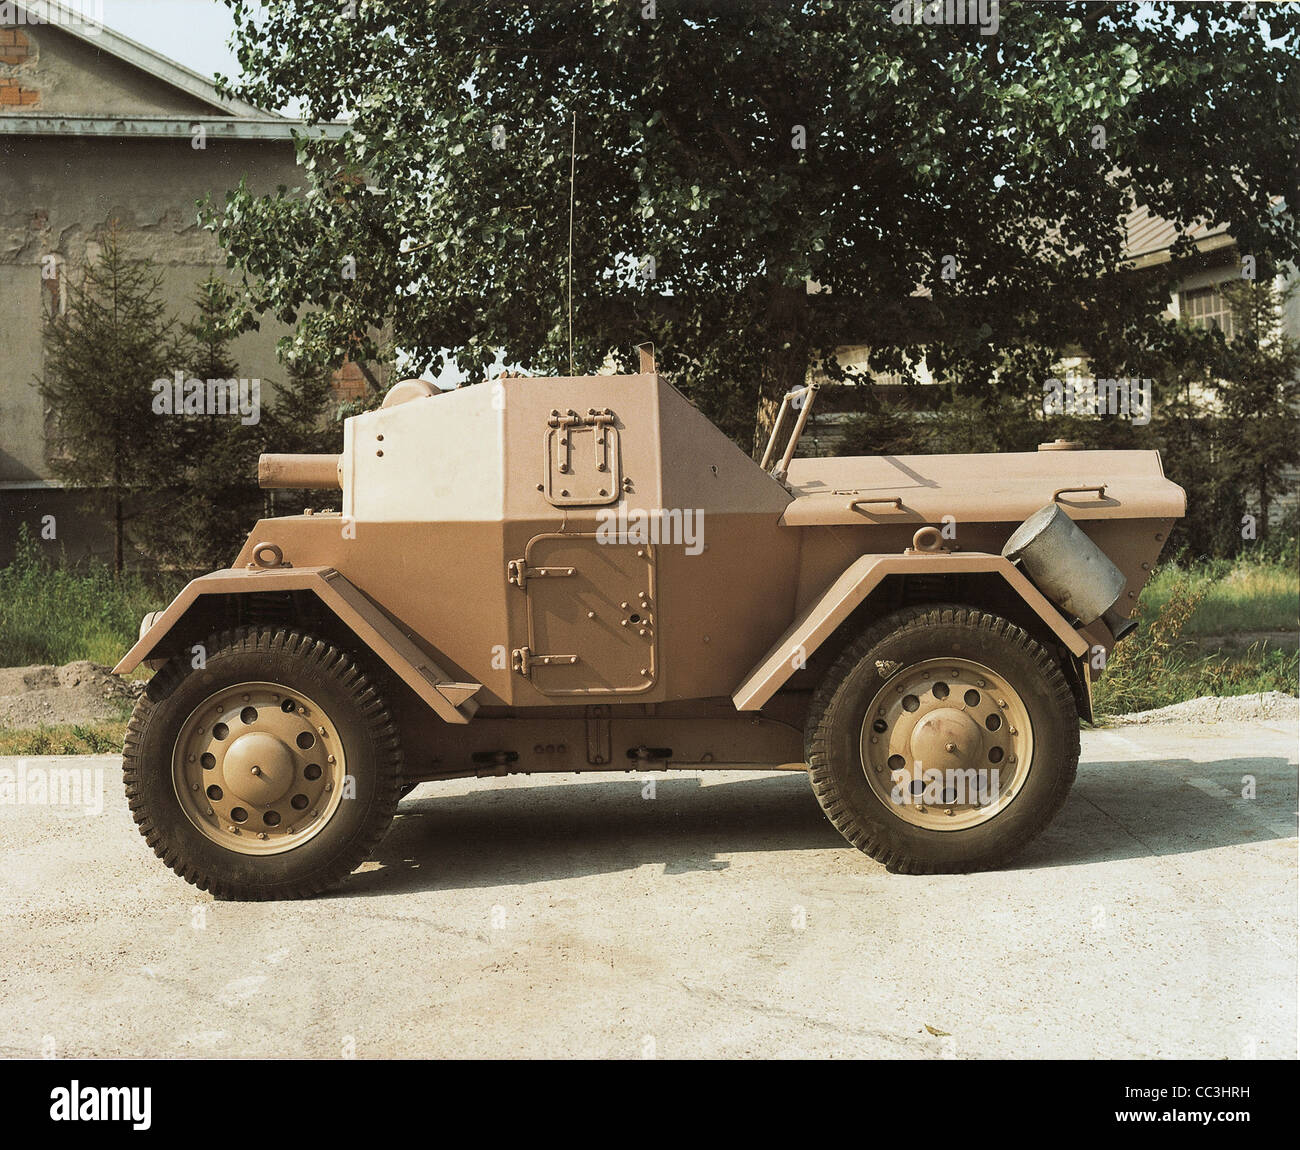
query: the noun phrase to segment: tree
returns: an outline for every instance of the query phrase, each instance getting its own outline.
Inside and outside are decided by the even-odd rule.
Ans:
[[[339,430],[329,419],[332,395],[329,371],[300,359],[290,362],[288,383],[276,388],[271,403],[271,381],[258,380],[256,420],[227,402],[224,410],[175,413],[172,438],[166,449],[171,460],[169,496],[142,527],[142,548],[160,565],[190,570],[207,570],[230,563],[258,515],[272,513],[270,494],[261,492],[257,480],[258,456],[265,451],[313,453],[338,449]],[[241,322],[235,290],[212,272],[197,286],[193,317],[182,325],[188,376],[203,383],[244,380],[230,345]],[[250,388],[245,388],[245,398],[254,398]]]
[[[227,392],[218,403],[207,382],[238,381],[240,370],[230,351],[233,290],[211,272],[197,287],[192,317],[180,323],[180,352],[168,379],[174,389],[175,370],[179,367],[183,393],[191,397],[188,404],[173,393],[162,397],[168,436],[157,452],[165,464],[152,485],[157,496],[149,516],[140,520],[136,532],[140,550],[159,567],[187,570],[208,569],[229,559],[234,542],[260,507],[255,468],[262,441],[259,427],[241,423],[236,396]]]
[[[1296,284],[1281,292],[1269,276],[1256,281],[1243,279],[1222,288],[1233,318],[1233,338],[1224,346],[1224,362],[1218,384],[1229,434],[1236,449],[1226,462],[1226,477],[1249,495],[1259,518],[1257,526],[1260,536],[1267,532],[1271,505],[1286,486],[1285,473],[1295,466],[1300,432],[1300,345],[1284,333],[1281,322],[1282,308],[1296,290]]]
[[[307,187],[260,197],[240,187],[209,219],[249,289],[250,311],[300,325],[299,337],[336,358],[355,348],[374,349],[374,328],[385,324],[421,370],[439,370],[449,355],[472,375],[499,355],[543,373],[570,371],[567,304],[571,141],[574,137],[573,366],[579,373],[647,338],[658,346],[660,366],[747,447],[761,441],[778,399],[838,343],[934,348],[940,340],[991,368],[1001,349],[1027,338],[1046,348],[1077,340],[1108,304],[1105,276],[1121,263],[1124,214],[1138,202],[1187,230],[1201,218],[1227,224],[1245,251],[1281,259],[1300,254],[1295,210],[1268,211],[1270,200],[1298,184],[1297,11],[1291,6],[1099,3],[1001,3],[998,29],[934,23],[943,6],[809,0],[741,5],[665,0],[492,3],[470,0],[404,5],[362,2],[341,16],[336,0],[231,0],[243,78],[224,89],[269,108],[299,100],[309,121],[351,118],[342,141],[301,140]]]
[[[169,377],[180,358],[179,340],[160,296],[161,275],[148,260],[130,258],[114,225],[102,235],[99,256],[87,264],[80,278],[69,285],[66,313],[50,307],[44,322],[45,360],[38,386],[54,417],[51,439],[53,472],[70,486],[102,492],[110,502],[113,538],[113,569],[119,576],[124,568],[128,527],[148,511],[158,487],[167,483],[174,455],[170,448],[175,429],[152,411],[153,381]]]

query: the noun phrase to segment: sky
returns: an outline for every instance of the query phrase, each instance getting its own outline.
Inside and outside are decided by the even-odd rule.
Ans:
[[[218,70],[232,76],[238,72],[237,60],[227,43],[234,26],[230,10],[219,0],[103,0],[103,21],[105,25],[209,78]]]

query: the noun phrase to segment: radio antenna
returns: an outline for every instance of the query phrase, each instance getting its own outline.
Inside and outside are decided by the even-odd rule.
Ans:
[[[574,218],[574,181],[576,158],[576,110],[574,110],[572,123],[569,220],[568,273],[568,333],[570,368],[571,377],[575,373],[573,347],[573,240]]]

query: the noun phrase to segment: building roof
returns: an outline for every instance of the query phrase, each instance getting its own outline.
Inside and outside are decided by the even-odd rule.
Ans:
[[[1198,250],[1205,252],[1232,245],[1233,241],[1224,224],[1209,224],[1202,221],[1185,230],[1173,223],[1156,216],[1144,205],[1128,213],[1124,221],[1124,256],[1137,267],[1168,261],[1170,248],[1181,235],[1185,234],[1192,239]]]
[[[157,115],[56,116],[31,112],[7,113],[0,117],[0,135],[72,135],[114,137],[189,135],[192,124],[203,122],[206,134],[218,138],[257,139],[290,139],[295,131],[336,137],[346,132],[348,125],[342,122],[311,125],[221,94],[210,79],[100,23],[88,21],[85,5],[71,5],[58,0],[25,3],[17,0],[12,7],[21,10],[27,22],[36,27],[51,25],[96,51],[113,57],[211,107],[215,122],[206,118]]]
[[[88,136],[106,138],[171,137],[191,137],[193,125],[202,124],[207,137],[216,140],[228,139],[249,140],[290,140],[296,135],[338,138],[348,130],[349,125],[341,122],[313,124],[272,116],[206,119],[200,116],[133,115],[117,116],[55,116],[27,113],[8,113],[0,116],[0,135],[45,136]]]

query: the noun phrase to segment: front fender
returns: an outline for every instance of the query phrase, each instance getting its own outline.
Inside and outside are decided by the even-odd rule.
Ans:
[[[1086,639],[1069,624],[1059,611],[1003,556],[986,553],[915,552],[902,554],[870,554],[859,557],[809,606],[771,648],[733,693],[732,700],[738,710],[756,710],[765,705],[793,673],[836,629],[885,577],[896,574],[931,575],[978,573],[998,573],[1076,657],[1081,658],[1090,648]]]
[[[191,581],[164,611],[158,613],[142,631],[141,637],[114,668],[114,673],[127,674],[142,663],[205,595],[242,595],[270,591],[311,591],[379,658],[446,722],[462,724],[468,722],[479,706],[472,697],[482,684],[457,682],[364,593],[332,567],[303,567],[218,571]]]

